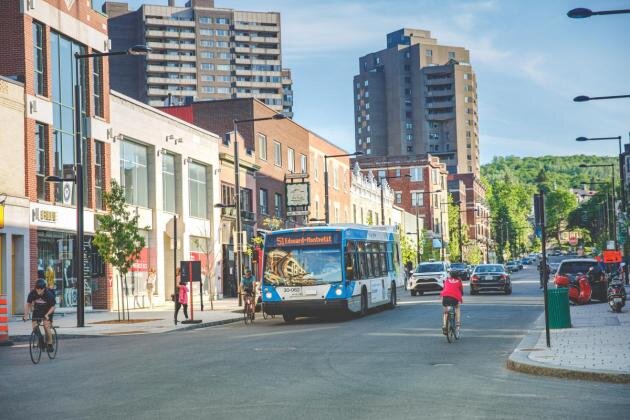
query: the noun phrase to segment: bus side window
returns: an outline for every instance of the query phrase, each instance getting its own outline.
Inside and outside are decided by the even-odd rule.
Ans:
[[[354,259],[355,251],[354,253],[355,248],[354,243],[349,240],[346,247],[345,262],[346,280],[350,281],[355,279],[355,270],[354,272],[355,264],[355,257]]]
[[[381,269],[381,275],[383,276],[387,275],[388,272],[387,267],[387,258],[386,247],[385,243],[380,243],[379,246],[379,257]]]

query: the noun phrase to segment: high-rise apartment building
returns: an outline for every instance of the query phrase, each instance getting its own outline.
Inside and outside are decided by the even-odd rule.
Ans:
[[[292,100],[290,70],[282,68],[281,47],[281,25],[280,14],[275,12],[250,12],[214,7],[214,0],[190,0],[182,7],[175,6],[175,0],[169,0],[169,5],[142,5],[137,11],[129,11],[128,3],[106,2],[102,9],[108,16],[108,26],[113,50],[125,49],[136,44],[146,44],[152,49],[151,53],[142,61],[120,60],[111,67],[112,88],[153,106],[179,105],[195,100],[238,98],[256,98],[277,111],[292,114]]]
[[[480,176],[476,78],[470,63],[469,52],[466,48],[440,45],[431,36],[430,31],[405,28],[387,35],[387,48],[364,56],[359,59],[360,71],[354,78],[355,132],[356,150],[361,151],[366,155],[387,156],[418,154],[429,154],[439,157],[445,163],[449,173],[471,173]]]

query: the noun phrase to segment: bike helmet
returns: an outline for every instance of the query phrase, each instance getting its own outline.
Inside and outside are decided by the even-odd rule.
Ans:
[[[47,285],[45,280],[43,279],[38,279],[35,285],[35,288],[38,289],[45,289]]]

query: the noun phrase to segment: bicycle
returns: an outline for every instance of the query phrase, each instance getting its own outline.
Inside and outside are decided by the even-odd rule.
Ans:
[[[245,324],[253,323],[255,317],[255,313],[254,298],[250,293],[246,293],[244,297],[243,319]]]
[[[57,333],[57,327],[51,325],[51,329],[52,346],[53,348],[50,352],[46,343],[45,332],[42,334],[42,326],[43,318],[32,319],[38,323],[31,333],[29,341],[29,351],[31,359],[34,364],[38,364],[41,358],[42,349],[44,348],[50,360],[55,358],[57,354],[59,345]]]
[[[446,330],[445,334],[448,342],[451,343],[460,338],[460,332],[456,325],[455,306],[451,305],[447,307],[447,315]]]

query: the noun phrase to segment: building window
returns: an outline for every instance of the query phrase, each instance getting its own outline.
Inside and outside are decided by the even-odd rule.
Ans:
[[[282,156],[281,145],[278,141],[274,141],[274,164],[277,166],[282,166]]]
[[[45,177],[47,173],[46,138],[46,126],[36,122],[35,128],[36,158],[37,198],[40,200],[46,200],[46,188]]]
[[[283,206],[282,199],[282,195],[278,193],[274,193],[274,213],[275,217],[280,218],[284,217],[283,216],[282,208]]]
[[[190,162],[189,165],[188,175],[189,181],[189,213],[191,217],[207,218],[207,189],[206,185],[207,181],[206,172],[206,166],[192,162]]]
[[[229,94],[230,92],[230,88],[226,87],[217,87],[216,89],[216,93],[223,94]]]
[[[300,156],[300,163],[301,173],[307,173],[308,169],[307,160],[307,156],[302,154]]]
[[[378,178],[381,179],[386,177],[387,175],[387,174],[385,170],[378,170]]]
[[[201,55],[202,58],[213,59],[214,57],[214,53],[209,51],[202,51],[200,55]]]
[[[448,57],[449,59],[453,59],[454,61],[455,57],[455,52],[449,51],[448,53]]]
[[[163,199],[163,210],[167,212],[175,213],[176,210],[175,205],[176,200],[175,193],[176,184],[175,163],[175,156],[171,154],[163,154],[162,163]]]
[[[432,57],[433,53],[432,55],[432,50],[430,49],[426,49],[425,51],[425,55],[428,57]]]
[[[210,17],[200,17],[199,19],[199,23],[204,24],[211,24],[212,22],[212,18]]]
[[[319,157],[315,157],[314,160],[314,177],[316,181],[319,181]]]
[[[92,64],[93,72],[93,99],[94,115],[96,116],[103,117],[103,92],[102,69],[103,71],[102,62],[102,57],[95,57]]]
[[[267,159],[267,137],[261,134],[258,134],[258,140],[259,158],[266,161]]]
[[[200,35],[207,36],[211,36],[213,35],[213,31],[210,29],[200,29]]]
[[[291,148],[287,148],[287,153],[288,163],[287,161],[288,166],[288,170],[293,173],[294,171],[295,173],[295,151]]]
[[[229,18],[223,17],[219,17],[216,19],[216,23],[219,24],[229,24],[230,22]]]
[[[420,167],[413,167],[410,169],[411,181],[418,182],[419,182],[423,180],[422,168]]]
[[[202,40],[201,42],[201,46],[203,47],[210,48],[214,47],[214,41],[210,40]]]
[[[103,194],[105,186],[105,144],[100,141],[94,141],[95,149],[95,171],[94,175],[95,201],[95,208],[101,210],[105,209],[103,197]]]
[[[339,188],[339,184],[338,169],[335,165],[333,168],[333,186],[336,190],[337,189]]]
[[[32,28],[33,33],[34,61],[33,65],[34,71],[34,90],[36,95],[45,95],[44,86],[45,77],[44,74],[44,58],[43,47],[44,43],[43,36],[44,31],[43,26],[39,23],[33,21]]]
[[[215,30],[216,37],[217,36],[229,36],[229,34],[227,30],[219,29],[217,30]]]
[[[435,169],[433,169],[432,172],[432,180],[433,184],[438,184],[438,171]]]
[[[216,66],[216,70],[221,71],[230,71],[230,65],[228,64],[219,64]]]
[[[400,192],[396,192],[395,195],[395,203],[397,204],[401,204],[402,202],[402,193]]]
[[[247,188],[242,188],[241,191],[241,208],[243,211],[252,212],[253,207],[253,203],[252,190]]]
[[[259,213],[267,216],[268,212],[268,194],[266,189],[260,188],[259,191],[259,201],[258,199]]]
[[[395,177],[400,177],[401,175],[401,171],[399,168],[395,170]]]
[[[147,165],[147,148],[139,144],[127,141],[121,141],[121,148],[120,171],[121,186],[124,188],[127,204],[143,206],[148,208],[148,187],[149,183]]]
[[[412,207],[423,207],[423,192],[413,192],[411,193],[412,203]]]
[[[220,48],[229,48],[229,43],[226,41],[217,41],[217,47]]]
[[[222,183],[221,190],[221,203],[229,206],[234,205],[234,202],[235,190],[234,186],[223,184]]]
[[[215,88],[211,86],[203,86],[202,88],[202,92],[205,93],[215,93]]]
[[[201,63],[201,70],[214,70],[215,67],[214,64],[210,63]]]

